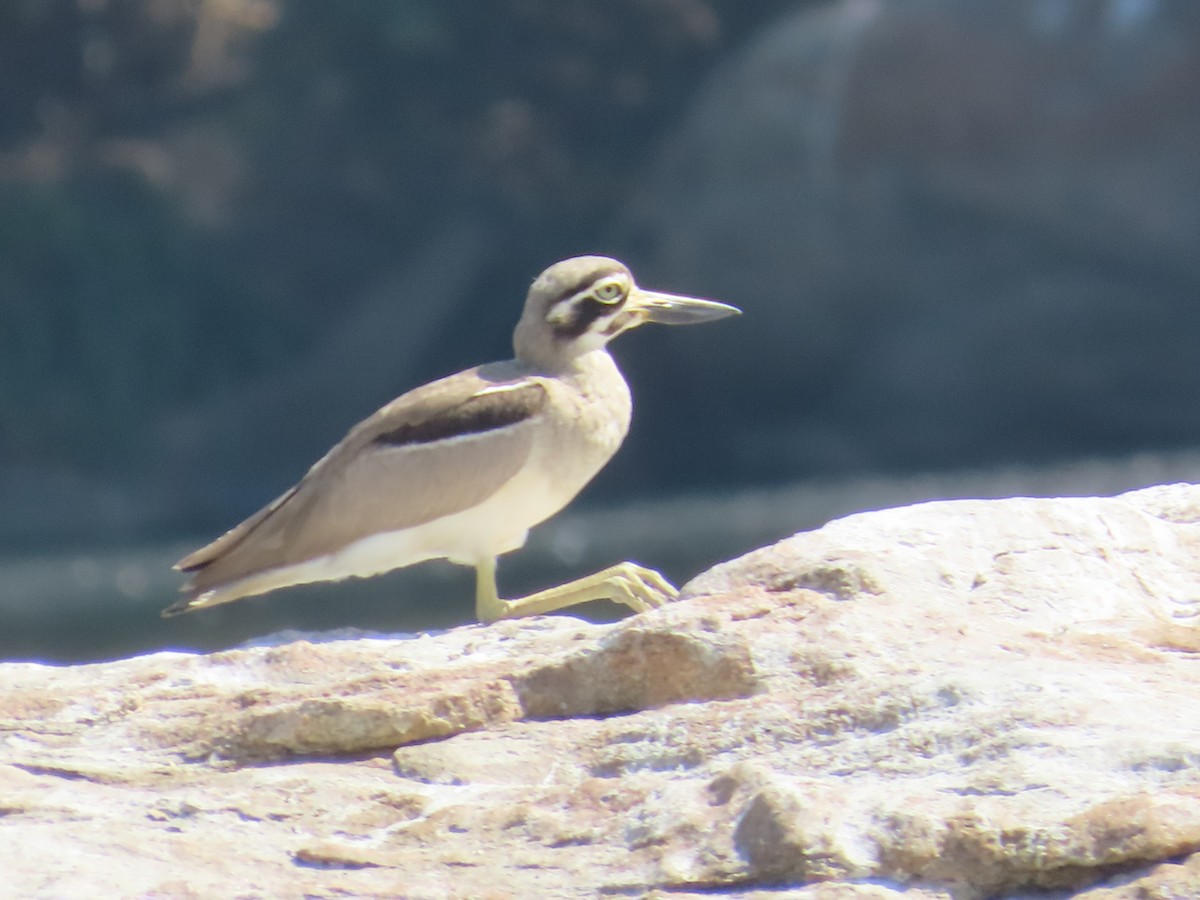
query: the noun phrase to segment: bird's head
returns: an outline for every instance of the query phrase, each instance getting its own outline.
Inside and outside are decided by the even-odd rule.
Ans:
[[[617,260],[599,256],[581,256],[558,262],[541,273],[529,289],[523,314],[514,335],[515,350],[519,359],[535,363],[565,360],[602,347],[619,334],[647,322],[677,325],[711,321],[740,313],[740,309],[723,303],[643,289],[636,284],[628,268]]]

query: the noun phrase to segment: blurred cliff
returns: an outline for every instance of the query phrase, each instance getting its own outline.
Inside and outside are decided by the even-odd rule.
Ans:
[[[1200,138],[1200,4],[1152,0],[842,0],[782,17],[710,79],[656,161],[654,173],[632,199],[626,234],[644,260],[644,278],[685,283],[746,306],[737,334],[698,333],[685,351],[709,354],[702,394],[737,413],[736,426],[717,431],[738,471],[769,478],[799,472],[937,470],[1197,446],[1200,429]]]
[[[353,422],[409,386],[461,366],[510,355],[510,336],[528,281],[548,262],[581,249],[603,249],[600,235],[704,73],[730,48],[790,4],[650,0],[515,0],[483,5],[442,0],[340,4],[262,0],[25,0],[0,8],[0,486],[0,540],[11,545],[221,527],[294,478]]]
[[[348,425],[416,382],[508,352],[509,334],[528,281],[549,261],[581,250],[621,254],[648,285],[715,296],[747,308],[736,328],[628,339],[618,350],[634,383],[640,411],[628,447],[596,490],[688,489],[836,474],[951,468],[1194,446],[1200,437],[1197,287],[1200,276],[1200,12],[1193,3],[1120,0],[850,0],[745,4],[697,0],[316,3],[269,0],[26,0],[0,9],[0,539],[10,546],[221,528],[295,479]]]

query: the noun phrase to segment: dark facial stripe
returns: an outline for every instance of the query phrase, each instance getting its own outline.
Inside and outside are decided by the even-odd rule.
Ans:
[[[570,304],[570,318],[551,327],[556,337],[570,340],[577,339],[587,332],[598,319],[616,312],[622,304],[605,304],[590,296],[585,296],[569,301],[561,301]]]
[[[454,406],[438,411],[423,419],[403,423],[375,438],[375,443],[390,446],[400,446],[426,444],[450,438],[483,433],[515,424],[535,416],[543,409],[547,398],[545,389],[540,383],[532,382],[519,387],[474,396]]]

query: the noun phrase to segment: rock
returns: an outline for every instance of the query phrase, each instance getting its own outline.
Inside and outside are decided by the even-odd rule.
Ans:
[[[395,896],[416,897],[771,896],[877,898],[896,896],[966,900],[1051,890],[1093,899],[1200,895],[1200,487],[1174,484],[1110,498],[938,502],[851,516],[713,568],[687,584],[679,603],[608,626],[555,617],[404,638],[307,641],[200,655],[164,653],[86,666],[0,665],[0,863],[13,896]]]

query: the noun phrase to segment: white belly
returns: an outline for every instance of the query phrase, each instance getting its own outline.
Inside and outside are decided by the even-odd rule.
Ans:
[[[358,541],[333,554],[303,565],[321,565],[329,571],[337,571],[345,574],[324,577],[369,576],[430,559],[445,558],[462,565],[473,565],[480,560],[516,550],[524,545],[529,529],[559,511],[572,497],[553,496],[538,473],[526,468],[503,488],[479,506],[429,522],[415,528],[379,534]]]
[[[473,566],[479,561],[519,549],[525,543],[529,529],[553,515],[566,505],[590,478],[580,478],[577,485],[557,483],[555,491],[548,486],[545,474],[535,459],[495,494],[479,506],[408,529],[378,534],[355,542],[334,553],[274,572],[277,577],[285,574],[289,583],[296,584],[376,575],[427,560],[444,558],[459,564]]]

